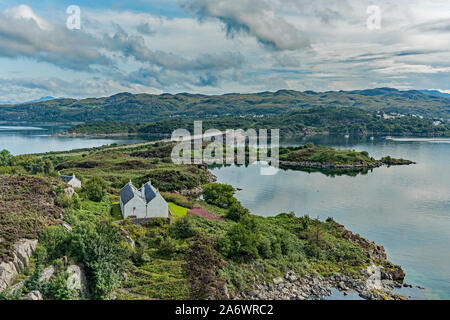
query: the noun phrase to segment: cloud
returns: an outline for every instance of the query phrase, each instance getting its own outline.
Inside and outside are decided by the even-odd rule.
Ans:
[[[40,62],[47,62],[58,66],[62,68],[84,71],[90,70],[93,65],[102,65],[106,66],[112,64],[109,59],[99,52],[98,47],[98,41],[93,37],[83,32],[72,32],[64,27],[53,24],[35,14],[31,8],[25,5],[23,5],[0,12],[0,56],[11,58],[30,58]]]
[[[266,0],[192,0],[190,1],[182,0],[181,3],[184,8],[196,14],[200,19],[213,18],[219,19],[225,26],[228,35],[233,36],[240,33],[246,33],[256,38],[260,43],[277,50],[296,50],[309,48],[310,44],[308,39],[305,34],[281,16],[277,14],[271,2]]]
[[[142,34],[147,35],[151,35],[155,33],[155,31],[153,30],[148,22],[144,22],[140,24],[136,27],[136,29],[137,31]]]
[[[226,52],[218,54],[200,54],[197,58],[191,59],[187,59],[175,54],[159,51],[153,51],[148,48],[143,37],[139,36],[129,35],[118,26],[119,30],[112,36],[105,36],[103,43],[105,48],[110,50],[119,52],[126,57],[132,57],[139,61],[159,66],[167,69],[180,71],[205,70],[223,70],[240,67],[244,62],[244,57],[238,53]]]

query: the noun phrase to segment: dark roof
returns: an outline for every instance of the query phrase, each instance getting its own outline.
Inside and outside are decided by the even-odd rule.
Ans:
[[[144,193],[145,199],[147,204],[153,200],[156,196],[156,194],[152,187],[150,183],[146,183],[144,186]]]
[[[73,176],[61,175],[60,174],[60,178],[64,181],[62,182],[68,183],[71,179],[72,181]]]
[[[131,183],[128,183],[127,185],[120,190],[120,198],[122,201],[122,202],[124,205],[134,198],[135,194],[134,192],[134,188]]]

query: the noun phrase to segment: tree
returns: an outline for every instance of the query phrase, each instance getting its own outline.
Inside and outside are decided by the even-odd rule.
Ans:
[[[119,285],[120,277],[120,273],[124,268],[126,259],[130,256],[130,253],[124,245],[122,245],[123,240],[117,229],[112,225],[102,222],[92,223],[94,222],[82,222],[76,225],[70,235],[69,248],[70,255],[85,266],[90,287],[92,294],[95,299],[107,299],[112,291]]]
[[[99,177],[95,176],[82,186],[82,191],[88,199],[96,202],[100,202],[104,197],[106,194],[107,186],[105,182]]]
[[[8,150],[4,149],[1,151],[0,152],[0,166],[11,166],[13,158],[14,158],[13,156]]]
[[[237,222],[244,216],[249,214],[250,213],[248,209],[242,206],[240,202],[236,201],[233,203],[232,203],[227,213],[226,218]]]
[[[220,251],[226,256],[236,261],[240,262],[242,261],[247,262],[259,258],[258,247],[261,241],[262,236],[258,229],[258,225],[255,217],[253,216],[247,215],[242,217],[240,222],[230,228],[226,235],[219,243]]]
[[[208,203],[222,208],[229,208],[236,200],[234,197],[234,188],[230,185],[214,183],[208,185],[204,188],[203,195],[204,200]]]

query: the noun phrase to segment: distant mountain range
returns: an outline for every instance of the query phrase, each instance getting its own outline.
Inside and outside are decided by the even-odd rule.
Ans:
[[[427,94],[437,96],[448,98],[450,98],[450,94],[446,93],[436,90],[421,90],[421,92]]]
[[[450,97],[432,92],[425,92],[416,90],[402,91],[391,88],[377,88],[365,90],[330,92],[323,92],[282,90],[275,92],[264,92],[249,94],[204,95],[187,93],[158,95],[121,93],[108,97],[84,99],[80,100],[63,98],[46,101],[37,101],[16,105],[0,106],[0,121],[28,121],[67,122],[80,121],[84,122],[93,121],[118,121],[147,122],[160,120],[181,118],[186,119],[205,119],[223,117],[254,116],[271,116],[316,107],[332,107],[355,108],[370,111],[381,111],[387,113],[395,113],[424,116],[430,118],[441,118],[450,119]]]
[[[33,103],[45,101],[48,101],[56,99],[55,97],[50,96],[46,96],[38,99],[28,101],[19,103],[18,102],[4,101],[0,101],[0,105],[16,105],[20,104]]]

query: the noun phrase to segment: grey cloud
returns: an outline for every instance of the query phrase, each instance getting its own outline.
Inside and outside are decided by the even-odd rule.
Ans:
[[[151,35],[155,33],[155,32],[151,27],[149,23],[140,23],[136,28],[136,30],[142,34],[147,35]]]
[[[158,51],[151,51],[146,45],[143,37],[130,35],[118,27],[119,30],[111,37],[105,35],[104,42],[105,48],[114,51],[118,51],[127,57],[133,57],[139,61],[156,65],[167,69],[181,71],[223,70],[240,67],[245,61],[244,57],[239,53],[234,53],[228,52],[217,54],[203,54],[194,59],[187,59],[175,54]]]
[[[64,27],[48,24],[48,27],[44,28],[34,19],[27,19],[11,15],[7,12],[0,12],[0,56],[11,58],[17,58],[22,57],[34,59],[41,62],[47,62],[58,66],[62,68],[77,70],[89,70],[94,65],[108,65],[112,62],[97,50],[98,42],[96,39],[81,31],[71,31]]]
[[[275,12],[275,9],[269,1],[265,0],[181,0],[180,3],[185,9],[196,14],[200,19],[210,18],[214,18],[218,19],[224,23],[228,35],[232,36],[239,33],[246,33],[256,38],[259,42],[276,50],[293,50],[309,48],[310,44],[309,40],[304,33]]]

